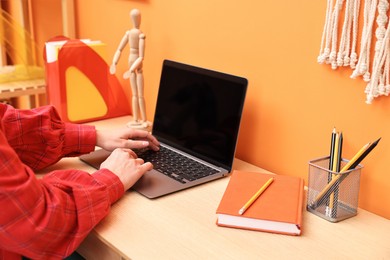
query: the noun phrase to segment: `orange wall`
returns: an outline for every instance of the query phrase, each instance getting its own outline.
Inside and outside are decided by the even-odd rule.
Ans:
[[[45,0],[33,0],[32,3],[32,8],[31,12],[33,16],[34,37],[38,47],[39,55],[41,58],[40,62],[43,66],[44,63],[43,58],[43,54],[44,42],[53,37],[58,35],[62,35],[62,25],[61,4],[61,0],[53,0],[49,1]]]
[[[329,151],[330,134],[334,126],[343,131],[344,139],[343,157],[349,159],[366,143],[382,136],[379,146],[363,161],[359,202],[360,207],[390,219],[390,171],[387,159],[390,154],[390,97],[379,98],[371,105],[366,105],[364,92],[365,84],[361,79],[349,79],[350,69],[333,70],[327,65],[319,65],[316,61],[320,45],[326,7],[326,1],[303,0],[278,2],[269,0],[263,1],[200,1],[188,0],[184,1],[166,0],[162,1],[138,0],[83,0],[76,3],[77,27],[78,37],[103,40],[108,46],[108,52],[112,57],[123,34],[131,25],[128,14],[132,8],[140,9],[143,16],[141,27],[147,37],[145,69],[147,112],[149,119],[153,117],[162,60],[171,59],[246,77],[250,81],[237,151],[237,157],[279,174],[301,176],[307,181],[309,160],[327,155]],[[119,75],[127,68],[127,52],[120,60]],[[122,81],[128,89],[128,82]]]

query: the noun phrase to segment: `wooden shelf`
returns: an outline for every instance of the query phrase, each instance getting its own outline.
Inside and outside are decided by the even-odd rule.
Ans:
[[[46,93],[46,84],[44,79],[33,79],[35,80],[19,81],[4,83],[0,83],[0,99],[6,99],[15,98],[23,96],[30,96],[30,108],[35,107],[39,105],[39,95]]]

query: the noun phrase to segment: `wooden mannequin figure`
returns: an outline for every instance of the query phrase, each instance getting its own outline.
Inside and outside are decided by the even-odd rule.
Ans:
[[[130,16],[133,26],[133,28],[127,31],[123,37],[114,56],[110,70],[111,75],[116,73],[116,66],[120,58],[121,52],[129,42],[130,48],[130,52],[128,61],[129,65],[129,70],[124,73],[123,78],[126,79],[130,79],[130,82],[132,94],[132,102],[133,120],[128,125],[129,127],[144,128],[148,127],[151,124],[146,121],[146,114],[144,94],[144,81],[142,67],[144,58],[145,44],[145,34],[140,30],[141,14],[138,9],[132,9],[130,12]]]

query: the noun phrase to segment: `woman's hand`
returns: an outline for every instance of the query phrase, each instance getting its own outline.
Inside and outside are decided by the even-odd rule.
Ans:
[[[150,133],[147,131],[125,127],[120,129],[112,130],[96,130],[96,134],[97,138],[96,145],[106,150],[111,151],[117,148],[137,149],[149,147],[151,149],[157,151],[160,145],[157,139]]]
[[[118,176],[124,186],[124,189],[127,190],[133,186],[141,176],[154,167],[150,162],[144,163],[143,159],[137,158],[137,155],[133,151],[129,149],[117,148],[111,154],[101,165],[100,168],[105,168],[109,170]]]

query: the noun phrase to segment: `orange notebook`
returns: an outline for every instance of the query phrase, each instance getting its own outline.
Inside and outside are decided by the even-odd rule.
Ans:
[[[274,175],[255,172],[233,171],[226,189],[217,210],[217,225],[221,226],[277,233],[291,235],[300,235],[301,231],[303,204],[304,182],[302,178],[280,175]],[[241,216],[238,212],[246,203],[271,177],[275,179],[269,186]]]

